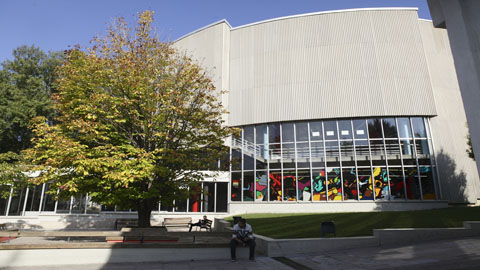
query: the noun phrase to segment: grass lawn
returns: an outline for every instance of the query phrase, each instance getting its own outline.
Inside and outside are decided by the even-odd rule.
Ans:
[[[432,228],[455,227],[463,227],[463,221],[480,221],[480,206],[475,207],[451,207],[443,209],[416,211],[386,212],[346,213],[273,214],[247,214],[241,215],[252,226],[255,233],[269,237],[278,239],[299,238],[315,238],[321,236],[320,225],[322,221],[334,221],[338,238],[339,237],[369,236],[373,235],[372,229],[391,228]],[[232,216],[225,219],[232,221]]]

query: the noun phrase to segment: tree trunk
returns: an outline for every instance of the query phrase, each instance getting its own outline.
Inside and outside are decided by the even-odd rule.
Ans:
[[[152,209],[153,209],[154,200],[150,199],[140,199],[138,203],[138,211],[137,209],[138,215],[138,227],[143,228],[147,228],[151,227],[150,221]]]

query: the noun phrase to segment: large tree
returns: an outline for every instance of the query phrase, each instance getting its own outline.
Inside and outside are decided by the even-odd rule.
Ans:
[[[6,60],[0,64],[0,197],[8,197],[12,187],[18,191],[27,184],[24,172],[26,170],[21,151],[31,146],[32,131],[29,127],[29,123],[34,117],[43,116],[50,119],[54,113],[50,96],[55,91],[56,79],[55,69],[62,61],[63,53],[55,52],[45,53],[37,47],[24,45],[13,50],[13,60]]]
[[[13,52],[14,60],[7,60],[1,63],[0,76],[0,153],[5,153],[9,151],[17,153],[31,146],[31,141],[32,133],[28,126],[31,119],[37,116],[44,116],[50,118],[53,112],[50,96],[55,90],[55,82],[56,78],[55,69],[62,61],[63,53],[56,52],[46,54],[37,47],[31,46],[23,46],[16,48]]]
[[[147,11],[140,14],[134,30],[129,29],[121,17],[109,28],[105,37],[93,39],[91,48],[76,47],[68,52],[66,60],[58,70],[58,92],[54,95],[55,109],[58,113],[54,125],[49,125],[44,118],[37,118],[33,125],[35,133],[34,146],[25,153],[36,165],[35,170],[43,172],[35,181],[52,185],[52,191],[57,187],[64,194],[87,192],[93,201],[103,204],[134,208],[138,210],[139,227],[149,227],[151,211],[158,202],[169,205],[174,200],[186,200],[189,188],[205,176],[203,171],[227,153],[224,141],[234,131],[222,124],[221,116],[225,111],[218,100],[218,94],[208,74],[190,58],[176,51],[171,44],[159,41],[152,28],[153,12]]]

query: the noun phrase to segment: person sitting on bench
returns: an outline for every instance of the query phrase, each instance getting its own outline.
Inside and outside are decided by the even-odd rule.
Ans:
[[[203,219],[198,219],[200,220],[196,223],[194,223],[190,224],[190,227],[189,232],[191,232],[193,226],[197,226],[200,227],[205,226],[208,220],[206,214],[205,216],[204,214]]]
[[[240,244],[244,247],[249,246],[249,259],[253,261],[254,260],[254,256],[256,243],[252,233],[253,233],[252,226],[247,223],[245,219],[240,219],[237,224],[234,225],[233,230],[234,231],[230,245],[231,253],[231,257],[232,261],[236,261],[236,244]]]

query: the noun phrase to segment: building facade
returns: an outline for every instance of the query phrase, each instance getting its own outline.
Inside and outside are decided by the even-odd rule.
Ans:
[[[210,72],[218,92],[218,97],[230,113],[223,116],[227,125],[241,128],[241,137],[230,139],[232,165],[230,171],[204,180],[203,185],[209,192],[192,196],[187,202],[177,202],[174,208],[157,207],[155,213],[164,216],[169,213],[181,215],[208,213],[221,216],[250,212],[305,212],[393,210],[444,207],[446,202],[475,203],[480,196],[480,183],[476,165],[466,154],[468,129],[446,30],[434,28],[431,21],[419,19],[415,8],[378,8],[313,13],[273,19],[233,28],[225,20],[209,25],[176,40],[173,46],[195,59]],[[92,208],[86,196],[66,202],[50,202],[43,194],[47,185],[33,191],[26,190],[22,198],[11,198],[0,205],[0,212],[28,215],[30,204],[33,214],[48,212],[59,213],[59,208],[71,214],[78,207],[85,214]],[[120,209],[96,207],[95,213],[126,213]],[[32,194],[37,194],[37,203],[33,203]],[[50,205],[46,212],[43,205]]]

